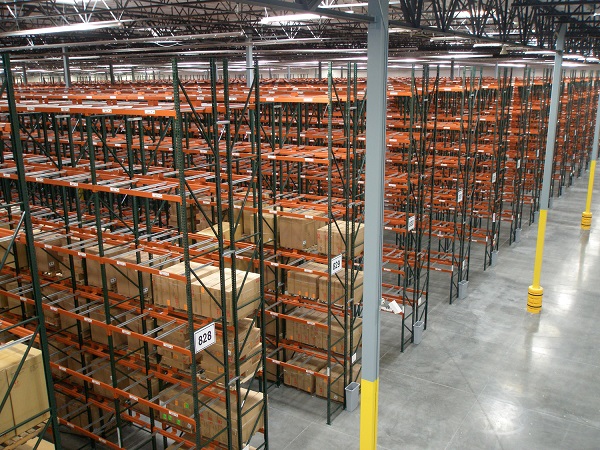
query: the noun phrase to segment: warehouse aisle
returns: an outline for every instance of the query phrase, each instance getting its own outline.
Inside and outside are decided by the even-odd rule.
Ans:
[[[501,248],[498,265],[484,273],[479,269],[472,273],[468,297],[451,305],[434,299],[430,315],[430,326],[420,346],[410,346],[404,354],[400,354],[400,330],[391,315],[383,315],[379,424],[379,449],[509,449],[598,448],[600,441],[600,308],[597,280],[600,269],[600,188],[595,190],[592,231],[589,235],[580,231],[580,216],[585,205],[586,174],[558,200],[549,214],[542,280],[545,291],[542,315],[534,316],[525,313],[527,291],[532,275],[537,226],[525,227],[521,243]],[[273,450],[358,449],[359,411],[338,416],[331,427],[325,424],[324,402],[283,386],[270,395],[270,442]]]

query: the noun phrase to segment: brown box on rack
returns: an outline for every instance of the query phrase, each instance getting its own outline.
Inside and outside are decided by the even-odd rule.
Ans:
[[[7,371],[10,366],[14,364],[18,364],[20,359],[12,352],[7,349],[0,351],[0,398],[4,398],[7,394],[9,385],[11,381],[7,376]],[[12,409],[12,403],[10,395],[9,395],[4,406],[0,411],[0,433],[4,432],[15,425]],[[4,435],[7,439],[15,436],[15,431],[14,430]]]
[[[236,308],[238,319],[248,317],[258,306],[260,300],[259,296],[260,292],[260,275],[253,273],[248,273],[240,271],[236,271],[236,299],[233,298],[232,270],[225,268],[225,285],[221,286],[220,280],[210,286],[207,285],[207,289],[210,294],[220,302],[221,300],[221,289],[225,288],[226,314],[226,319],[228,323],[233,323],[233,308]],[[212,317],[217,318],[221,317],[223,313],[220,305],[212,302],[211,309]],[[211,299],[207,294],[207,301]],[[213,278],[216,274],[211,275]]]
[[[24,268],[28,267],[28,261],[26,247],[25,245],[15,241],[12,246],[10,253],[7,257],[5,265],[12,268],[16,268],[14,256],[16,252],[19,268]],[[4,255],[7,251],[10,243],[11,237],[7,237],[0,240],[0,259],[4,257]],[[10,229],[10,224],[6,223],[0,223],[0,228],[5,229]]]
[[[319,281],[320,275],[314,274],[313,271],[323,272],[327,272],[327,266],[316,262],[308,262],[298,267],[304,270],[302,272],[298,271],[288,270],[287,275],[287,291],[291,294],[314,299],[319,298]]]
[[[331,303],[342,307],[345,301],[346,286],[349,286],[352,275],[350,272],[348,278],[346,281],[345,270],[331,276]],[[349,296],[354,299],[355,304],[362,300],[363,288],[363,274],[362,272],[355,273],[354,290]],[[321,277],[319,280],[319,300],[324,303],[328,303],[328,277]]]
[[[345,243],[347,232],[351,243],[352,238],[353,226],[352,222],[339,220],[331,223],[331,257],[336,256],[349,250],[350,246]],[[317,240],[318,252],[327,256],[328,252],[329,233],[327,224],[317,230]],[[355,256],[363,252],[364,244],[364,225],[361,223],[354,223],[354,231],[355,235],[354,244],[354,252]]]
[[[92,324],[91,325],[91,336],[93,341],[109,346],[107,331],[102,327]],[[106,319],[104,306],[95,306],[89,313],[89,317],[100,322],[106,323]],[[127,338],[126,334],[116,332],[112,333],[114,347],[120,347],[127,344]],[[120,325],[115,319],[111,319],[111,325]]]
[[[16,380],[10,392],[10,397],[12,405],[12,414],[15,426],[25,421],[25,424],[16,429],[16,435],[21,434],[49,417],[49,412],[27,422],[26,421],[48,408],[46,384],[41,351],[35,348],[30,348],[28,355],[20,371],[18,371],[18,367],[27,349],[27,345],[17,344],[0,352],[7,357],[0,360],[0,371],[4,371],[6,379],[9,384],[16,375]]]
[[[340,364],[336,364],[331,367],[331,398],[335,401],[340,402],[344,402],[345,387],[344,385],[343,368]],[[327,397],[327,390],[328,380],[325,378],[317,377],[316,382],[316,395],[325,398]],[[353,372],[351,381],[360,381],[360,376],[361,365],[356,363],[353,367]],[[327,375],[327,368],[320,369],[320,373]]]
[[[55,445],[49,441],[36,437],[17,447],[13,450],[55,450]]]
[[[325,365],[326,361],[320,359],[309,355],[298,355],[288,363],[299,368],[285,367],[284,370],[284,384],[292,386],[312,394],[315,392],[315,373],[320,371]]]
[[[315,246],[317,243],[317,230],[323,222],[316,221],[312,218],[315,216],[325,216],[324,212],[309,210],[297,210],[292,213],[305,215],[301,218],[281,215],[278,219],[279,230],[279,243],[281,247],[302,250]]]
[[[263,224],[263,244],[273,245],[275,240],[275,236],[274,232],[275,228],[275,215],[270,213],[263,212],[262,216]],[[255,234],[255,220],[258,220],[257,214],[249,211],[244,211],[244,216],[243,220],[244,226],[244,235],[250,236]],[[258,228],[258,221],[256,225]]]

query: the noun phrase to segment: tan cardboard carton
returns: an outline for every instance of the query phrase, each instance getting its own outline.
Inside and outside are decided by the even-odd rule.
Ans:
[[[44,371],[41,351],[32,347],[20,371],[17,371],[20,361],[25,353],[27,346],[22,344],[18,344],[3,350],[17,355],[17,361],[9,357],[11,362],[6,369],[6,376],[9,383],[17,375],[16,381],[11,390],[10,395],[12,406],[12,413],[15,426],[38,414],[48,407],[48,401]],[[17,428],[16,435],[21,434],[50,416],[48,412],[34,419]]]
[[[302,272],[289,270],[287,274],[287,291],[291,294],[314,299],[319,298],[319,280],[320,276],[311,272],[315,271],[322,272],[327,272],[327,266],[316,262],[307,262],[300,266],[303,270]]]
[[[331,397],[334,401],[343,402],[345,395],[344,377],[342,376],[343,368],[340,364],[336,364],[331,367],[330,375],[331,373]],[[327,397],[327,388],[328,380],[325,378],[317,377],[316,382],[316,395],[325,398]],[[360,381],[360,376],[361,364],[354,364],[353,369],[352,379],[348,380],[348,384],[352,381]],[[327,367],[321,369],[320,373],[327,374]]]
[[[294,210],[293,213],[306,215],[301,218],[296,217],[282,216],[278,217],[279,233],[279,243],[281,247],[303,250],[317,245],[317,229],[320,228],[323,222],[316,221],[312,218],[315,216],[324,216],[323,212],[308,210]]]
[[[347,248],[351,249],[349,244],[352,240],[352,222],[338,220],[331,223],[331,255],[335,256],[346,252]],[[318,252],[325,255],[328,255],[328,224],[318,229],[317,234],[317,244]],[[354,230],[355,235],[354,244],[355,250],[354,252],[355,256],[363,252],[364,244],[364,225],[360,223],[354,223]],[[345,241],[346,237],[346,233],[348,233],[349,241],[347,246]]]
[[[341,271],[336,274],[331,276],[331,303],[342,307],[345,301],[346,286],[349,285],[352,275],[350,271],[347,281],[346,278],[345,271]],[[362,300],[363,288],[363,273],[359,271],[357,275],[355,272],[354,291],[350,295],[354,300],[355,304]],[[319,286],[319,300],[325,303],[328,303],[328,277],[321,277],[318,282]]]

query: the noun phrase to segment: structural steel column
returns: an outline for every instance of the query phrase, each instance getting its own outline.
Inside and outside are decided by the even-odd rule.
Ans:
[[[62,47],[63,62],[63,66],[64,76],[65,86],[68,88],[72,87],[71,86],[71,79],[69,63],[69,59],[66,47]]]
[[[450,72],[450,80],[454,80],[455,70],[455,62],[454,58],[451,59]]]
[[[388,20],[389,0],[368,0],[368,14],[375,19],[368,28],[367,92],[366,147],[365,220],[363,322],[363,339],[360,422],[360,450],[376,450],[377,444],[379,364],[380,346],[380,311],[382,287],[382,256],[383,234],[384,181],[386,143],[386,99],[388,48]]]
[[[131,74],[132,82],[136,81],[135,80],[135,70],[133,66],[131,68]]]
[[[322,64],[320,60],[318,63],[318,72],[317,77],[319,80],[322,79]]]
[[[113,64],[109,64],[109,71],[110,83],[114,85],[115,84],[115,80],[114,69]]]
[[[248,40],[246,47],[246,79],[247,87],[251,87],[253,83],[254,71],[253,54],[253,48],[251,40]]]
[[[596,162],[598,155],[598,151],[600,136],[600,96],[599,96],[597,108],[597,112],[593,144],[590,165],[590,170],[588,184],[588,188],[585,211],[582,213],[581,226],[583,230],[590,230],[592,221],[591,205],[594,182]]]
[[[556,45],[556,50],[553,74],[547,137],[545,160],[544,164],[543,181],[540,199],[540,209],[533,279],[532,285],[529,286],[528,291],[527,311],[534,314],[540,314],[542,306],[543,289],[540,284],[544,245],[547,214],[552,173],[554,152],[555,145],[561,82],[562,78],[562,65],[565,36],[568,25],[564,23],[560,25]]]
[[[291,79],[291,68],[289,65],[287,68],[287,78],[288,80]]]
[[[22,69],[23,75],[23,84],[27,85],[28,84],[27,71],[26,67],[24,65]]]

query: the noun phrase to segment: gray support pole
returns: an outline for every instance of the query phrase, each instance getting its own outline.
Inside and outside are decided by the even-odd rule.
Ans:
[[[63,62],[63,67],[65,86],[68,88],[72,87],[71,86],[71,79],[69,63],[69,59],[66,46],[62,48]]]
[[[453,57],[451,60],[450,73],[450,80],[454,80],[455,65],[455,61]]]
[[[318,63],[318,74],[317,78],[320,79],[322,79],[322,64],[320,60]]]
[[[287,78],[288,80],[291,79],[291,68],[289,65],[287,68]]]
[[[246,45],[246,83],[249,88],[252,86],[254,74],[253,49],[252,43],[249,38]]]
[[[360,427],[360,450],[375,450],[377,446],[377,428],[380,340],[380,312],[382,288],[382,256],[383,234],[384,182],[386,143],[386,101],[388,50],[388,22],[389,0],[368,0],[368,14],[376,19],[368,25],[367,81],[366,164],[365,199],[364,290],[363,301],[363,337]]]
[[[25,85],[28,84],[27,71],[26,67],[24,65],[22,70],[23,72],[23,82]]]
[[[112,64],[109,64],[109,72],[110,82],[113,86],[115,83],[115,81],[114,68]]]
[[[132,82],[135,81],[135,71],[134,67],[131,67],[131,76]]]
[[[552,173],[552,167],[554,152],[560,95],[560,91],[562,76],[562,65],[565,36],[568,24],[562,23],[559,30],[556,43],[556,50],[552,82],[550,106],[546,147],[546,151],[544,163],[543,181],[540,199],[540,209],[533,279],[532,285],[529,286],[528,291],[527,311],[534,314],[540,314],[542,306],[543,289],[540,284],[547,215],[547,211],[549,203],[549,196]]]

